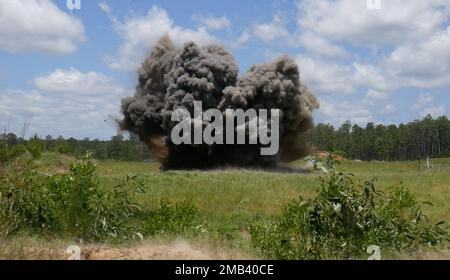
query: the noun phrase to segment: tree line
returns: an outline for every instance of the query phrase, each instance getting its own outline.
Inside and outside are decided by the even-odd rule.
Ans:
[[[336,128],[330,124],[317,124],[310,133],[308,141],[312,143],[316,150],[323,151],[332,150],[350,159],[371,160],[415,160],[419,158],[434,157],[443,157],[450,156],[450,121],[445,115],[435,119],[429,115],[422,119],[405,124],[396,125],[394,124],[388,125],[369,123],[364,127],[346,122]],[[96,159],[110,159],[126,161],[142,161],[151,158],[150,153],[146,145],[139,141],[138,137],[131,135],[126,138],[121,134],[114,136],[109,140],[102,140],[86,138],[82,140],[72,138],[66,139],[61,136],[57,138],[47,137],[43,139],[34,136],[27,140],[12,133],[2,133],[0,137],[0,159],[8,156],[6,151],[6,147],[10,155],[19,154],[26,150],[36,155],[43,151],[51,151],[65,154],[80,155],[90,151]]]
[[[92,140],[88,138],[80,140],[72,138],[66,139],[61,136],[53,139],[50,135],[41,140],[36,135],[27,140],[10,133],[0,134],[0,162],[3,157],[4,161],[9,157],[13,157],[27,150],[34,156],[37,157],[44,151],[49,151],[63,154],[78,155],[82,155],[89,151],[93,157],[100,160],[107,159],[126,161],[141,161],[149,159],[150,153],[146,145],[140,142],[138,138],[132,135],[127,138],[120,134],[112,137],[110,140],[100,140],[96,139]]]
[[[404,124],[395,125],[395,124],[388,125],[369,123],[364,127],[346,122],[337,128],[329,124],[318,124],[311,133],[311,141],[318,150],[334,150],[346,157],[351,159],[370,160],[384,160],[388,161],[399,160],[415,160],[420,158],[433,157],[445,157],[450,156],[450,121],[445,115],[434,119],[430,114],[422,119]]]

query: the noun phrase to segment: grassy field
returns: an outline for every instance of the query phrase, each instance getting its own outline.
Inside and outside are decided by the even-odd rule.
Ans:
[[[144,213],[154,211],[158,206],[161,199],[180,200],[188,199],[201,211],[197,227],[203,230],[181,236],[157,236],[142,243],[172,244],[181,238],[190,244],[194,251],[198,248],[206,250],[211,257],[234,258],[259,258],[258,254],[250,245],[248,227],[252,223],[269,219],[280,213],[286,203],[300,196],[307,198],[313,195],[318,185],[320,174],[314,172],[308,173],[291,173],[269,172],[254,170],[230,169],[211,171],[178,171],[160,172],[157,163],[135,163],[111,161],[97,161],[98,173],[102,188],[108,189],[120,182],[124,177],[137,175],[146,187],[146,192],[138,197],[139,203],[145,207]],[[364,162],[342,161],[340,168],[344,171],[351,172],[359,177],[367,179],[377,177],[377,187],[387,193],[395,187],[402,185],[407,188],[421,200],[432,202],[433,206],[424,205],[424,210],[432,219],[450,221],[450,159],[432,160],[434,167],[433,171],[427,174],[423,165],[418,173],[418,162]],[[64,244],[70,244],[71,240],[43,240],[38,237],[30,237],[25,235],[2,241],[2,251],[0,251],[0,258],[12,257],[17,258],[63,258],[59,248]],[[36,163],[40,171],[51,174],[65,171],[71,158],[67,156],[52,154],[46,154]],[[22,246],[33,247],[33,243],[39,253],[29,253]],[[135,242],[120,246],[144,246]],[[293,164],[295,166],[304,166],[304,162],[300,161]],[[42,253],[42,248],[49,248],[48,253]],[[152,258],[153,254],[145,255],[140,256]],[[422,253],[418,258],[424,257],[428,253]],[[161,258],[170,257],[162,254]],[[12,253],[23,252],[18,255]]]
[[[154,207],[161,198],[192,199],[206,217],[222,218],[236,215],[242,217],[264,217],[279,213],[283,206],[291,200],[299,196],[308,197],[313,194],[318,184],[319,173],[284,173],[231,169],[216,171],[178,171],[160,172],[156,163],[127,163],[111,161],[102,161],[97,163],[102,185],[106,188],[113,185],[121,178],[127,175],[138,175],[149,188],[149,192],[142,197],[148,207]],[[343,161],[340,168],[344,171],[352,173],[359,177],[367,179],[376,177],[378,188],[388,192],[397,186],[404,185],[422,200],[432,202],[435,206],[426,208],[432,218],[450,220],[450,170],[437,171],[427,174],[423,166],[421,173],[418,173],[418,162],[361,162]],[[450,159],[434,160],[435,165],[450,166]],[[295,165],[305,165],[302,161]]]

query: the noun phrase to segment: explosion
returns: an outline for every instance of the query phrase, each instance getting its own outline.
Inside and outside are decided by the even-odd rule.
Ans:
[[[124,118],[119,123],[121,129],[137,135],[149,146],[151,152],[162,165],[162,169],[202,169],[229,166],[250,166],[271,167],[282,161],[291,161],[307,155],[309,147],[302,138],[313,126],[312,112],[320,106],[314,94],[300,81],[300,75],[298,67],[293,59],[284,55],[269,63],[252,66],[249,71],[240,77],[238,75],[239,70],[232,56],[220,45],[199,46],[192,42],[188,42],[181,48],[176,48],[168,37],[163,37],[154,47],[150,55],[142,64],[139,70],[139,79],[135,95],[122,99],[122,111]],[[269,156],[260,154],[261,144],[235,144],[231,145],[219,144],[188,144],[175,145],[171,138],[171,131],[177,123],[171,120],[172,111],[182,108],[193,114],[195,101],[202,102],[203,109],[218,109],[224,113],[228,109],[280,109],[280,148],[277,154]],[[235,124],[236,131],[246,127],[254,120],[245,119],[245,126]]]

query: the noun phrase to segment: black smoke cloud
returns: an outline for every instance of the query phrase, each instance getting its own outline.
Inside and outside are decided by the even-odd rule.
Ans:
[[[122,99],[122,111],[124,118],[119,122],[121,129],[139,135],[140,139],[148,144],[153,154],[161,163],[163,169],[177,169],[210,168],[228,166],[253,166],[270,167],[275,165],[281,160],[290,161],[306,155],[309,147],[302,138],[313,126],[312,111],[320,106],[313,93],[300,82],[299,70],[294,60],[287,56],[281,56],[272,62],[254,66],[246,73],[239,78],[238,74],[239,70],[232,56],[220,44],[201,47],[192,42],[188,42],[181,48],[176,48],[168,37],[163,37],[154,47],[150,55],[142,64],[139,70],[139,82],[134,96]],[[169,137],[174,124],[171,120],[173,109],[184,108],[193,114],[195,101],[202,101],[203,110],[214,108],[224,111],[228,109],[280,109],[280,150],[275,156],[260,156],[261,145],[174,145]]]

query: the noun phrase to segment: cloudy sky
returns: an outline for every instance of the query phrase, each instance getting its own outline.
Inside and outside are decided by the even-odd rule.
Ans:
[[[65,0],[0,0],[0,128],[20,134],[24,123],[31,119],[27,137],[32,134],[84,138],[106,139],[118,132],[113,119],[120,116],[119,108],[122,97],[132,94],[137,78],[137,68],[152,46],[162,36],[168,33],[179,46],[190,39],[200,44],[221,43],[234,55],[242,73],[253,64],[260,63],[286,53],[295,58],[299,65],[302,79],[318,96],[322,107],[315,114],[316,122],[327,122],[337,125],[347,120],[363,125],[370,121],[378,123],[393,123],[408,122],[426,115],[449,115],[450,107],[450,0],[380,0],[381,9],[368,5],[366,0],[306,0],[292,1],[272,0],[244,1],[240,0],[216,1],[199,0],[193,1],[81,0],[81,10],[69,10]]]

